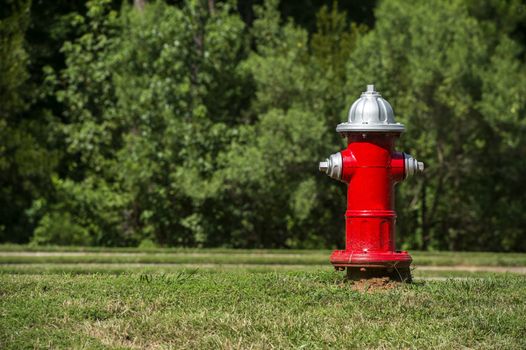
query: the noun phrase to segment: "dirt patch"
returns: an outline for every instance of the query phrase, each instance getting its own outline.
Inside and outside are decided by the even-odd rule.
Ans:
[[[388,277],[380,277],[376,278],[363,279],[352,282],[352,290],[371,293],[371,292],[389,290],[396,288],[401,283],[399,282],[390,280]]]

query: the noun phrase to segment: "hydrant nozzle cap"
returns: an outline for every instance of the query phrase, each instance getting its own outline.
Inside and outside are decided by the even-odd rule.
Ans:
[[[348,121],[338,125],[336,129],[338,133],[363,132],[393,132],[400,133],[404,131],[405,127],[401,124],[396,122],[394,116],[394,112],[391,106],[374,88],[374,84],[368,84],[365,92],[362,93],[360,98],[353,103],[349,111],[348,117]]]
[[[340,180],[342,175],[343,163],[342,155],[340,152],[333,154],[326,160],[319,163],[319,170],[325,173],[329,176],[338,180]]]
[[[405,176],[406,178],[410,176],[414,175],[418,173],[423,173],[424,169],[424,163],[419,161],[418,161],[410,155],[406,153],[404,153],[404,160]]]

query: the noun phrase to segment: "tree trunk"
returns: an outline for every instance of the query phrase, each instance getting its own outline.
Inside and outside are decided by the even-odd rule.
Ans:
[[[429,245],[429,228],[427,214],[427,207],[426,203],[427,197],[427,182],[424,177],[422,188],[422,197],[421,202],[422,200],[421,215],[421,225],[422,235],[421,250],[427,250]]]
[[[134,8],[142,12],[144,8],[146,1],[147,0],[134,0]]]

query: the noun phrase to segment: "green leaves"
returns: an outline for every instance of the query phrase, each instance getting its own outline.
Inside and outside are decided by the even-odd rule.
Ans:
[[[117,18],[108,1],[92,1],[87,4],[86,31],[79,38],[63,45],[67,66],[60,74],[63,84],[57,94],[65,106],[62,130],[75,172],[67,175],[63,186],[56,187],[60,200],[48,209],[79,216],[78,207],[87,208],[81,213],[83,223],[97,239],[93,243],[130,244],[152,236],[159,242],[192,244],[203,241],[202,216],[191,213],[201,211],[210,199],[216,197],[220,183],[209,179],[218,167],[216,157],[230,142],[233,133],[227,124],[232,122],[246,93],[238,88],[245,85],[237,71],[237,64],[243,56],[243,24],[227,4],[217,6],[213,13],[199,4],[189,3],[180,8],[159,2],[150,4],[141,12],[125,5]],[[98,202],[101,197],[116,201],[107,205]],[[69,207],[61,202],[70,200]]]
[[[151,238],[156,244],[249,247],[302,247],[333,246],[342,240],[346,189],[318,174],[316,163],[345,145],[333,128],[344,119],[351,104],[368,83],[373,82],[393,106],[398,120],[407,126],[399,148],[426,162],[426,174],[399,186],[399,231],[406,247],[446,249],[525,249],[521,233],[526,222],[523,203],[525,163],[525,82],[523,27],[526,12],[520,0],[475,2],[456,0],[443,3],[387,1],[378,4],[373,30],[348,20],[357,13],[346,14],[338,8],[355,8],[345,4],[321,7],[316,16],[315,30],[309,32],[282,15],[300,7],[271,0],[255,6],[253,13],[232,2],[188,1],[175,5],[149,0],[141,11],[126,3],[119,9],[111,0],[92,0],[81,6],[61,1],[48,5],[10,0],[0,23],[0,62],[2,102],[0,109],[0,187],[5,212],[0,215],[0,240],[11,238],[26,240],[36,226],[35,242],[46,243],[133,245]],[[312,28],[314,16],[302,12],[296,19]]]
[[[484,237],[493,242],[490,249],[503,246],[490,232],[505,226],[524,225],[525,215],[517,215],[512,219],[507,215],[498,214],[493,204],[499,197],[514,201],[504,188],[523,188],[522,182],[511,176],[512,169],[522,168],[522,162],[516,162],[518,148],[523,147],[524,131],[518,113],[524,110],[524,99],[520,98],[523,85],[524,67],[516,57],[525,49],[503,32],[495,32],[495,17],[485,18],[488,8],[460,1],[441,3],[390,1],[378,6],[376,27],[360,42],[348,65],[348,75],[357,79],[350,80],[349,89],[356,90],[368,80],[374,81],[395,108],[398,120],[407,125],[407,132],[401,140],[406,150],[426,162],[426,173],[420,184],[408,183],[400,186],[401,202],[413,204],[408,207],[399,204],[402,225],[401,232],[413,220],[412,230],[417,230],[419,237],[415,237],[423,250],[431,245],[440,249],[469,249],[480,245]],[[392,28],[400,28],[396,34]]]

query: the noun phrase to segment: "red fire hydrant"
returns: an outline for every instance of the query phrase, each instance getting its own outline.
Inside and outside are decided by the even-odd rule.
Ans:
[[[331,177],[348,184],[346,220],[346,250],[335,250],[330,257],[331,262],[338,271],[347,268],[347,276],[352,279],[356,279],[385,276],[397,280],[411,280],[410,268],[412,257],[405,251],[397,251],[395,247],[395,227],[396,213],[394,209],[394,185],[411,175],[423,171],[425,165],[407,154],[395,151],[395,141],[405,129],[403,125],[395,122],[393,109],[387,101],[375,90],[373,85],[368,85],[367,90],[350,108],[348,121],[337,126],[336,131],[348,139],[347,149],[332,155],[325,161],[320,163],[319,169]]]

